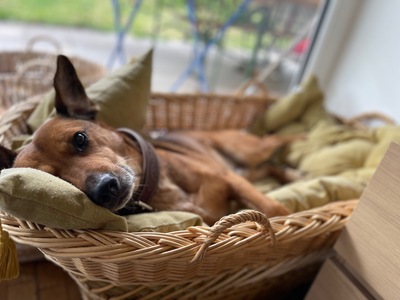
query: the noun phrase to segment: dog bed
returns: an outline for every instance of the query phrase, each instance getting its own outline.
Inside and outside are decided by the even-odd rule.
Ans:
[[[154,299],[199,298],[216,299],[220,298],[239,299],[259,297],[263,295],[278,296],[304,282],[310,281],[323,260],[330,254],[332,245],[357,204],[356,200],[335,203],[283,217],[267,219],[263,214],[248,210],[224,217],[212,227],[196,225],[166,232],[152,231],[127,231],[104,227],[86,229],[68,228],[59,229],[47,224],[42,224],[3,212],[1,218],[4,230],[17,242],[38,247],[47,258],[66,270],[78,284],[85,299]],[[152,94],[149,100],[145,128],[149,131],[182,128],[205,129],[210,130],[224,128],[246,128],[259,112],[269,104],[270,100],[265,98],[233,96]],[[33,111],[42,101],[42,97],[36,97],[12,107],[0,120],[0,139],[3,145],[10,146],[16,136],[28,133],[27,122]]]

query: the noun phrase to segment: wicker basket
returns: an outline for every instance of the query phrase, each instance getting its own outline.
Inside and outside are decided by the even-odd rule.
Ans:
[[[57,54],[43,52],[33,51],[33,45],[44,38],[40,37],[39,39],[33,39],[27,43],[27,51],[18,51],[0,52],[0,103],[3,108],[7,108],[14,104],[31,96],[46,92],[53,86],[53,78],[55,70]],[[70,57],[84,85],[88,85],[100,79],[106,72],[102,66],[77,57]],[[55,44],[56,52],[60,52],[59,47],[55,41],[47,39],[45,40]]]
[[[165,233],[136,232],[131,233],[85,230],[59,230],[20,220],[5,214],[0,215],[3,226],[16,241],[39,248],[47,258],[63,268],[76,280],[84,299],[222,299],[248,299],[268,295],[280,295],[299,284],[312,279],[321,263],[331,252],[332,246],[358,201],[335,202],[320,208],[268,220],[263,214],[248,210],[224,217],[211,228],[198,226],[175,232]],[[204,117],[206,129],[225,127],[237,128],[246,125],[254,116],[249,116],[235,124],[233,115],[227,113],[225,118],[221,117],[227,107],[239,106],[231,111],[241,111],[242,100],[233,97],[193,96],[154,94],[150,102],[147,129],[200,128]],[[13,107],[0,119],[0,135],[2,144],[9,145],[11,137],[26,130],[25,120],[39,101],[38,97]],[[253,98],[254,106],[268,104]]]
[[[149,102],[149,107],[145,129],[146,131],[161,130],[171,130],[188,129],[205,130],[228,129],[241,129],[249,127],[256,117],[263,113],[268,106],[274,102],[274,100],[264,96],[223,95],[213,94],[181,94],[159,93],[153,93]]]

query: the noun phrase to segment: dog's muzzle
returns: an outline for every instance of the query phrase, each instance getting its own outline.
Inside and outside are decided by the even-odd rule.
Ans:
[[[88,177],[86,184],[86,195],[95,203],[121,215],[133,214],[153,211],[153,208],[147,204],[157,189],[160,173],[158,158],[152,145],[143,139],[138,133],[126,128],[118,128],[117,131],[127,136],[139,146],[142,156],[142,174],[140,182],[137,186],[135,183],[135,177],[132,171],[127,167],[120,167],[125,170],[117,176],[112,173],[103,173],[93,174]]]
[[[110,173],[101,173],[99,174],[94,174],[89,176],[86,183],[87,189],[87,194],[90,199],[95,203],[112,211],[116,211],[121,208],[129,201],[132,196],[134,183],[133,175],[120,176]]]

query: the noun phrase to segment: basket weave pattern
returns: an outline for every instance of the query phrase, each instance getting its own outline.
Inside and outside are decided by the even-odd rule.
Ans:
[[[335,202],[320,208],[290,215],[268,219],[262,214],[255,211],[247,210],[223,218],[212,227],[195,226],[181,231],[166,233],[138,232],[131,233],[85,230],[60,230],[17,219],[4,213],[0,216],[4,227],[16,241],[37,247],[51,260],[65,269],[78,284],[85,299],[195,299],[248,299],[277,290],[281,287],[286,290],[316,273],[316,268],[330,253],[333,244],[358,201]],[[220,97],[213,103],[212,96],[199,96],[154,94],[150,102],[147,130],[184,128],[186,129],[245,128],[258,112],[260,107],[266,107],[270,101],[254,99],[246,104],[253,107],[245,118],[233,117],[230,112],[224,119],[222,110],[229,109],[240,116],[244,109],[239,107],[244,103],[233,97]],[[25,120],[40,100],[36,97],[12,107],[0,120],[0,143],[9,146],[11,137],[26,132]],[[202,118],[208,119],[202,124]]]
[[[149,131],[162,129],[173,130],[185,129],[204,130],[233,129],[241,129],[246,128],[251,125],[255,118],[275,101],[267,97],[249,96],[220,95],[214,94],[181,94],[153,93],[150,100],[145,130]]]
[[[127,297],[155,299],[160,296],[174,299],[194,296],[222,298],[234,289],[237,300],[249,295],[248,285],[254,285],[255,295],[265,290],[265,281],[288,287],[287,282],[275,282],[276,277],[309,264],[322,261],[328,254],[339,232],[353,211],[357,201],[345,201],[284,217],[271,218],[270,222],[276,237],[275,245],[271,245],[271,235],[260,226],[267,220],[262,214],[252,211],[245,211],[222,218],[224,226],[217,225],[211,228],[198,226],[171,233],[126,233],[105,231],[77,230],[56,230],[2,215],[3,226],[16,241],[37,247],[43,251],[48,258],[68,271],[78,281],[82,291],[92,297],[96,295],[107,298],[117,296],[123,299]],[[192,260],[200,250],[206,251],[203,259]]]

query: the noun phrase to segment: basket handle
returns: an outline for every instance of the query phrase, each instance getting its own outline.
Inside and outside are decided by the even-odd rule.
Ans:
[[[257,93],[258,91],[258,95],[264,97],[268,97],[269,94],[268,89],[263,83],[259,81],[254,77],[248,81],[243,84],[236,92],[235,95],[241,97],[245,96],[247,91],[251,89],[252,87]]]
[[[235,225],[246,222],[255,222],[261,226],[261,233],[266,236],[268,231],[271,241],[271,245],[275,245],[276,241],[275,233],[271,225],[269,220],[263,213],[253,210],[245,210],[240,212],[223,217],[210,228],[208,236],[196,253],[194,257],[191,261],[192,263],[203,259],[207,249],[219,236],[223,232],[227,229]]]
[[[36,58],[33,58],[26,61],[17,65],[16,73],[16,80],[18,84],[22,78],[26,77],[27,71],[40,67],[41,69],[40,80],[51,80],[54,74],[55,70],[55,62],[53,58],[52,59],[45,57],[40,57]],[[51,37],[46,35],[38,35],[31,38],[27,43],[26,48],[26,52],[32,52],[34,47],[37,43],[42,41],[46,42],[50,44],[54,47],[56,53],[62,53],[62,48],[59,42]]]
[[[363,122],[370,121],[374,121],[374,120],[383,122],[385,124],[390,125],[394,125],[396,124],[395,120],[384,114],[379,112],[366,112],[348,119],[346,119],[336,116],[337,119],[345,125],[353,126],[357,128],[363,129],[367,129],[368,127],[367,125],[363,124]]]
[[[42,81],[46,81],[51,80],[51,79],[54,75],[56,67],[54,62],[55,61],[50,59],[44,58],[35,58],[37,59],[32,59],[25,62],[17,66],[16,74],[16,78],[17,84],[22,78],[26,77],[29,70],[37,68],[41,68],[41,74],[39,79]]]
[[[60,53],[62,52],[62,48],[60,43],[58,41],[51,37],[47,35],[38,35],[33,37],[27,42],[26,49],[27,52],[32,52],[35,45],[39,42],[46,42],[54,47],[55,51],[55,53]]]
[[[367,112],[369,113],[364,113],[360,115],[356,116],[352,118],[347,121],[348,122],[351,124],[367,121],[376,120],[382,121],[384,123],[388,125],[395,125],[396,123],[393,119],[386,115],[382,113],[376,112]]]

